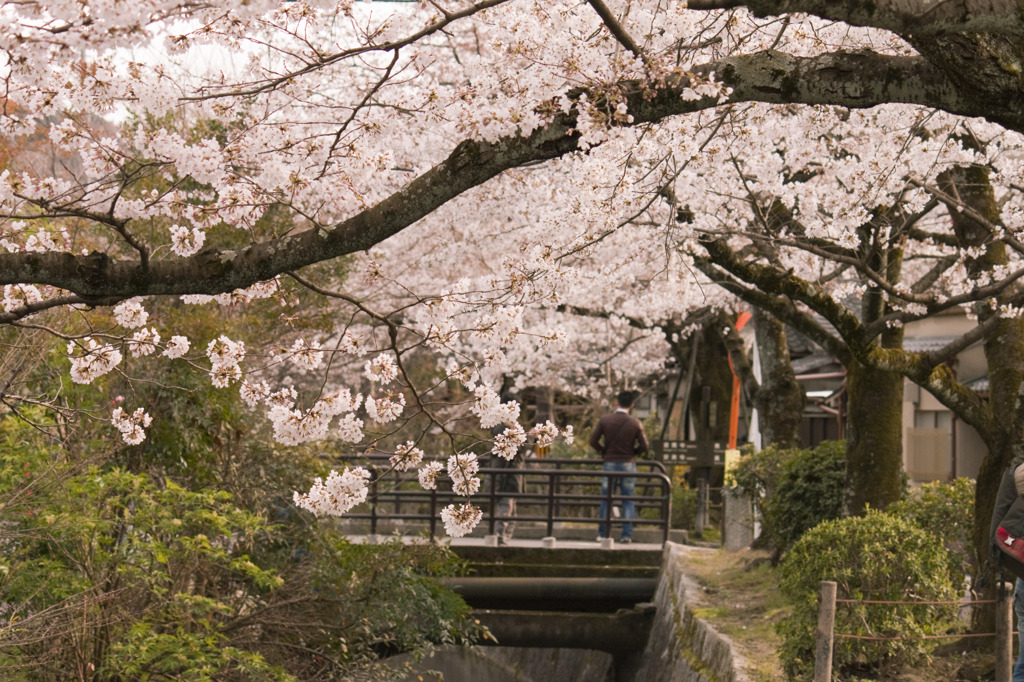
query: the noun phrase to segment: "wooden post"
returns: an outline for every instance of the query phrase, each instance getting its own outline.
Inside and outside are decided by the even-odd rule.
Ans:
[[[996,588],[997,598],[995,621],[995,682],[1011,682],[1011,670],[1013,663],[1013,644],[1012,640],[1013,632],[1013,600],[1014,586],[1010,583],[1000,582]]]
[[[837,589],[837,583],[830,581],[821,581],[818,621],[816,634],[815,665],[814,682],[831,682],[834,636],[835,613]]]

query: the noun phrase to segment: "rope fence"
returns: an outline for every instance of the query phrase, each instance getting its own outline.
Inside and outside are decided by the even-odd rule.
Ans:
[[[1011,682],[1012,650],[1012,637],[1017,634],[1012,627],[1012,586],[1006,583],[1000,584],[997,590],[998,599],[943,601],[907,601],[837,599],[837,582],[822,580],[821,585],[816,636],[814,682],[831,682],[834,645],[836,639],[848,639],[880,642],[895,641],[978,638],[995,638],[995,682]],[[835,632],[836,604],[910,605],[917,606],[949,606],[970,607],[983,604],[996,604],[995,631],[986,633],[953,633],[936,635],[884,636],[859,635]]]

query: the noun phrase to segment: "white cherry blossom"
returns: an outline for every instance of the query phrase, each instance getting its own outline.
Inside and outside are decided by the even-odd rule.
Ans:
[[[341,474],[333,469],[324,481],[317,477],[307,493],[295,492],[293,498],[296,505],[317,515],[341,515],[367,499],[368,489],[368,481],[371,477],[369,471],[361,467],[350,468],[346,467]]]
[[[441,462],[435,461],[431,461],[419,469],[418,474],[418,479],[421,486],[427,490],[435,490],[437,487],[437,481],[444,473],[444,466]]]
[[[471,504],[465,503],[458,506],[449,505],[441,511],[441,517],[445,526],[446,533],[453,538],[463,537],[472,531],[479,523],[482,517],[482,510]]]
[[[390,458],[391,465],[398,471],[407,471],[418,466],[422,460],[424,455],[423,451],[416,447],[412,441],[409,441],[397,447],[394,454]]]
[[[144,441],[146,437],[145,429],[151,425],[152,417],[142,408],[137,408],[130,416],[121,407],[117,407],[112,411],[111,422],[120,433],[124,442],[130,445],[137,445]]]
[[[173,335],[167,342],[163,355],[170,359],[174,359],[182,357],[190,350],[190,343],[188,338],[182,335]]]
[[[69,342],[67,349],[71,363],[71,378],[75,383],[86,384],[92,383],[96,378],[107,373],[119,365],[122,360],[122,355],[120,351],[110,344],[101,344],[91,337],[85,337],[81,343]],[[81,353],[81,355],[72,355],[75,353]]]
[[[114,315],[120,325],[130,328],[136,328],[146,324],[148,317],[148,313],[142,305],[140,298],[134,298],[122,302],[114,307]]]

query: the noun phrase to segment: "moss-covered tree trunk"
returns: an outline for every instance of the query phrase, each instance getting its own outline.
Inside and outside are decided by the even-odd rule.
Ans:
[[[846,363],[848,400],[846,434],[847,448],[847,470],[844,512],[849,515],[860,515],[868,508],[884,509],[902,496],[903,453],[902,448],[902,420],[904,376],[894,371],[868,366],[855,358]],[[859,228],[860,256],[864,264],[893,284],[900,281],[903,264],[903,253],[899,237],[891,238],[888,227],[890,218],[886,207],[877,207],[871,220]],[[861,320],[866,324],[882,319],[890,311],[888,298],[880,285],[869,284],[861,302]],[[904,335],[902,327],[890,327],[875,340],[883,348],[902,349]]]
[[[763,445],[785,449],[799,447],[799,435],[805,403],[805,396],[802,388],[797,381],[791,363],[785,325],[765,311],[755,307],[752,320],[755,327],[755,335],[761,366],[761,383],[754,395],[754,403],[758,413],[758,424],[761,432]]]
[[[848,400],[846,433],[847,451],[847,468],[844,510],[847,515],[860,515],[868,507],[882,509],[900,498],[902,490],[902,407],[904,378],[896,373],[870,368],[854,360],[848,365],[847,388]]]
[[[729,364],[729,350],[719,330],[713,329],[711,325],[706,325],[701,329],[693,385],[690,389],[689,408],[692,419],[699,437],[706,437],[715,442],[723,443],[728,439],[730,408],[730,401],[733,383],[733,374]],[[713,427],[705,433],[702,429],[703,387],[709,387],[712,412],[709,417]]]

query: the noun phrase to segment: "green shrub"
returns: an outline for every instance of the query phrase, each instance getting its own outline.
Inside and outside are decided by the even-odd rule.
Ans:
[[[762,503],[773,495],[778,486],[784,463],[793,458],[797,450],[778,449],[772,445],[755,452],[752,446],[744,446],[739,462],[732,476],[734,484],[738,489],[752,498],[763,518],[764,510]]]
[[[971,543],[974,521],[975,482],[966,478],[959,478],[949,482],[931,482],[911,491],[903,499],[889,506],[887,512],[909,519],[937,538],[942,538],[948,551],[953,555],[952,564],[955,582],[962,580],[964,574],[978,575],[978,563]]]
[[[787,553],[781,565],[781,591],[793,607],[792,613],[779,623],[778,630],[784,641],[779,655],[790,679],[810,679],[814,666],[815,635],[821,581],[836,581],[838,599],[857,599],[855,603],[837,603],[835,626],[836,635],[870,636],[880,638],[901,637],[882,641],[836,637],[833,658],[834,670],[859,673],[897,670],[927,658],[928,647],[921,637],[946,631],[956,619],[956,605],[867,603],[863,600],[881,601],[950,602],[958,596],[950,577],[950,556],[934,537],[909,520],[871,509],[866,516],[827,521],[808,531]]]
[[[793,457],[799,451],[782,449],[770,446],[754,452],[753,446],[744,446],[739,462],[727,484],[732,485],[752,500],[755,513],[761,523],[761,534],[755,541],[755,546],[772,548],[774,543],[773,532],[767,519],[767,510],[778,486],[784,463]]]
[[[797,450],[794,457],[784,463],[777,489],[767,505],[766,519],[772,534],[772,544],[778,555],[782,554],[808,530],[825,520],[838,518],[842,514],[845,479],[845,441],[824,441],[812,450]]]
[[[774,552],[776,559],[806,531],[824,520],[838,518],[842,512],[843,490],[845,482],[845,441],[824,441],[811,450],[766,448],[742,457],[734,475],[736,486],[752,498],[763,523],[762,539]]]
[[[483,634],[461,598],[432,578],[464,570],[447,548],[433,543],[409,546],[397,541],[381,545],[353,545],[303,514],[281,506],[274,522],[240,508],[227,491],[188,490],[170,481],[118,469],[80,468],[49,470],[37,477],[35,467],[0,456],[0,506],[5,512],[0,534],[0,678],[26,681],[78,678],[76,671],[88,666],[95,681],[128,679],[233,680],[361,679],[373,676],[380,658],[399,652],[421,653],[435,644],[462,643]]]
[[[697,495],[697,491],[682,485],[674,485],[672,492],[671,528],[678,529],[692,529],[695,522]]]

